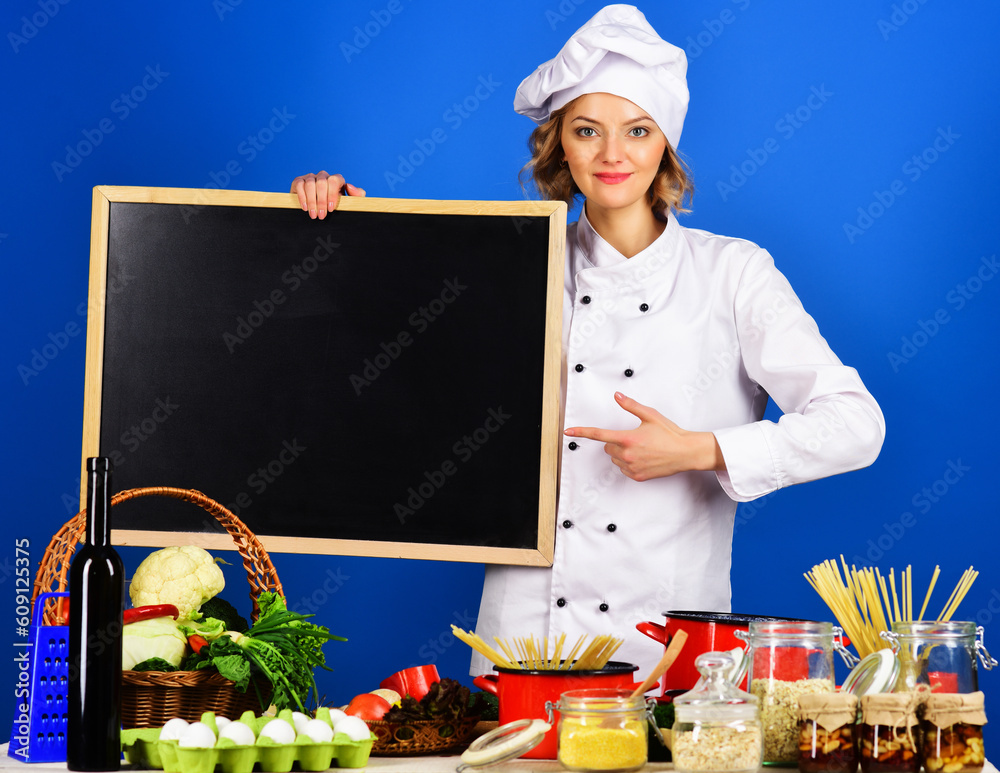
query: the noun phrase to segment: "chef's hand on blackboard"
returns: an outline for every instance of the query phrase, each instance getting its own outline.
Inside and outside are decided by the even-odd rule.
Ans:
[[[365,197],[365,190],[346,182],[343,176],[339,174],[330,175],[324,171],[299,176],[294,179],[291,186],[291,192],[297,194],[301,208],[313,219],[324,219],[328,213],[337,208],[341,195]]]
[[[617,391],[614,398],[621,407],[641,420],[639,426],[630,430],[612,430],[589,427],[573,427],[565,429],[564,434],[571,437],[585,438],[605,443],[604,450],[627,477],[637,481],[644,481],[693,470],[725,470],[725,463],[715,436],[710,432],[693,432],[682,429],[654,409],[641,404]]]

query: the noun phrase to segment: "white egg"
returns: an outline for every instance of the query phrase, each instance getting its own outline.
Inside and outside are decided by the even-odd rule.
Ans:
[[[367,724],[361,719],[354,716],[347,715],[337,721],[334,727],[335,733],[343,733],[353,740],[357,741],[370,739],[371,732]]]
[[[329,708],[329,713],[331,725],[335,726],[338,721],[347,715],[342,709],[336,708]]]
[[[279,744],[289,744],[294,742],[295,734],[294,728],[286,720],[279,718],[275,718],[267,723],[261,730],[258,738],[268,738]]]
[[[189,723],[181,717],[176,717],[167,721],[161,730],[159,740],[177,740],[180,736],[183,730],[187,728]]]
[[[209,726],[201,722],[196,722],[189,725],[181,734],[179,738],[179,746],[186,748],[211,748],[215,746],[216,740],[215,734]]]
[[[233,721],[228,723],[220,731],[219,737],[231,739],[236,745],[243,746],[249,746],[254,744],[256,740],[252,729],[246,724],[240,721]]]
[[[309,719],[303,726],[300,732],[304,735],[309,737],[312,741],[319,743],[326,743],[332,740],[334,731],[325,721],[317,719]]]
[[[233,721],[227,717],[223,716],[216,716],[215,719],[217,730],[221,732],[221,730]]]
[[[292,711],[293,726],[297,734],[302,734],[304,725],[311,719],[305,714],[298,711]]]

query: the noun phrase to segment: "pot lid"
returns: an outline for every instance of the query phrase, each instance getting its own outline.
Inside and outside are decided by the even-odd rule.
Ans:
[[[534,748],[540,743],[552,726],[541,719],[521,719],[500,726],[473,741],[461,756],[461,763],[456,769],[457,773],[472,768],[478,768],[517,758]]]
[[[751,622],[766,622],[770,621],[781,622],[809,622],[796,618],[788,618],[750,614],[706,611],[672,610],[663,613],[664,617],[671,619],[719,623],[737,625],[745,625]]]
[[[493,670],[501,673],[508,674],[531,675],[529,674],[578,676],[606,674],[619,674],[630,673],[638,670],[639,665],[618,661],[608,661],[602,669],[545,669],[511,668],[494,665]]]

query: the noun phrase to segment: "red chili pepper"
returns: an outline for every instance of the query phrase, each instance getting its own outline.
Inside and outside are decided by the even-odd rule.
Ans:
[[[204,637],[194,634],[188,637],[188,643],[191,647],[194,653],[200,653],[201,650],[208,645],[208,641]]]
[[[177,619],[179,615],[179,610],[175,605],[167,604],[162,604],[158,605],[147,605],[124,610],[123,619],[124,625],[154,618],[168,616]]]

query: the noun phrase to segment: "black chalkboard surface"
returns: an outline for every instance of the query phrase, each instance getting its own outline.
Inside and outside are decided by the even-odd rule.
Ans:
[[[565,205],[539,202],[450,202],[348,198],[324,221],[309,220],[291,194],[149,188],[95,188],[83,456],[106,455],[113,460],[115,490],[160,485],[200,490],[236,513],[270,550],[534,564],[551,563],[558,433],[559,351]],[[199,508],[156,497],[116,506],[114,520],[118,544],[232,546],[229,538]]]

